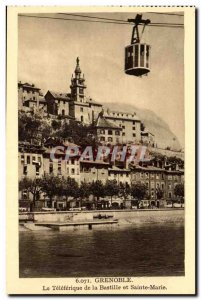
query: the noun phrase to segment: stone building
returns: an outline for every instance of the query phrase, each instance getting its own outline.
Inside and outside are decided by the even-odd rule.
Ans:
[[[38,178],[42,177],[43,173],[43,148],[42,150],[40,146],[32,146],[28,143],[24,142],[25,143],[19,143],[18,160],[18,173],[19,179],[21,179],[27,176],[28,177],[32,179]]]
[[[119,184],[121,183],[124,184],[128,183],[127,184],[131,185],[130,169],[122,168],[120,168],[116,166],[111,166],[113,167],[108,168],[108,179],[111,180],[116,180],[118,185]]]
[[[23,179],[24,178],[28,178],[33,180],[42,177],[44,173],[43,162],[43,151],[40,146],[33,146],[28,143],[24,142],[20,142],[22,143],[19,143],[18,156],[18,179],[19,181]],[[32,194],[30,193],[26,190],[19,190],[19,207],[29,207],[30,199],[32,199]]]
[[[90,183],[94,181],[100,181],[104,184],[105,184],[108,178],[108,172],[109,164],[110,163],[99,160],[100,161],[93,161],[81,160],[80,163],[80,182],[83,182]]]
[[[117,144],[122,142],[121,138],[121,134],[122,128],[106,119],[104,115],[104,114],[103,110],[99,115],[97,119],[94,124],[95,132],[98,138],[98,140],[101,144],[106,145],[110,144],[112,145]]]
[[[141,140],[141,122],[140,120],[135,113],[126,113],[117,111],[113,111],[107,110],[104,114],[105,119],[113,123],[120,128],[121,128],[120,143],[126,144],[129,143],[139,143]]]
[[[175,198],[174,191],[175,186],[179,183],[184,183],[184,172],[180,170],[167,170],[158,166],[148,165],[142,166],[138,165],[131,167],[131,184],[139,182],[144,183],[147,187],[147,195],[151,205],[162,206],[164,205],[165,201],[169,200],[173,200]],[[158,191],[162,191],[162,196],[158,197]]]
[[[26,83],[22,83],[20,80],[18,83],[18,107],[19,109],[23,109],[23,107],[27,107],[36,111],[37,110],[44,109],[42,110],[46,111],[46,101],[44,98],[40,88],[37,87],[33,84]]]
[[[47,105],[47,111],[49,114],[56,115],[66,116],[66,118],[69,114],[69,106],[70,96],[67,94],[63,93],[59,93],[48,90],[48,91],[45,96],[46,101]]]

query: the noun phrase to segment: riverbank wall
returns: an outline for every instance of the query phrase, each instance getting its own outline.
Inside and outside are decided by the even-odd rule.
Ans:
[[[171,208],[169,209],[153,209],[131,210],[115,210],[81,211],[77,211],[69,212],[71,211],[59,212],[46,212],[24,213],[19,213],[19,220],[22,224],[22,222],[45,223],[51,222],[52,223],[80,222],[82,221],[89,222],[96,220],[105,220],[103,219],[112,220],[118,220],[118,224],[139,224],[169,222],[177,223],[180,222],[184,222],[185,210],[181,208]]]

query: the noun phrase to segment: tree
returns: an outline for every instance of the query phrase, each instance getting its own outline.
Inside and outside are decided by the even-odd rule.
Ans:
[[[50,207],[52,207],[53,198],[57,195],[60,194],[61,190],[61,179],[57,176],[49,175],[45,175],[42,179],[41,183],[42,191],[46,194],[50,201],[49,206]]]
[[[180,197],[184,197],[184,184],[182,183],[178,184],[177,184],[174,189],[174,193],[175,195]]]
[[[61,195],[65,196],[66,200],[66,208],[67,206],[67,205],[69,197],[73,197],[77,198],[79,196],[78,193],[79,188],[78,184],[75,180],[75,179],[68,176],[67,179],[63,179],[61,183],[62,184],[61,191]]]
[[[84,198],[88,198],[90,195],[91,187],[90,189],[90,184],[85,182],[81,182],[81,184],[78,190],[78,194],[80,198],[80,205],[82,208],[82,202]]]
[[[38,116],[37,115],[31,116],[24,113],[19,113],[18,121],[19,121],[18,127],[19,129],[19,140],[22,141],[30,141],[34,138],[36,138],[37,133],[38,135],[39,128],[41,124],[41,118]]]
[[[147,193],[147,186],[144,184],[140,182],[138,182],[134,184],[131,187],[131,194],[133,198],[137,198],[138,202],[138,208],[139,206],[140,199],[141,201],[145,196]]]
[[[119,188],[119,192],[120,196],[124,198],[124,200],[126,200],[128,196],[129,196],[131,192],[131,188],[129,184],[127,182],[125,183],[120,182]]]
[[[97,202],[99,201],[99,199],[101,196],[104,197],[104,187],[102,182],[98,180],[97,181],[93,181],[90,186],[90,191],[92,195],[97,198]],[[96,204],[97,207],[97,203]]]
[[[52,130],[51,126],[38,114],[30,115],[25,114],[27,113],[19,112],[18,119],[18,131],[19,141],[27,141],[32,143],[35,142],[40,143],[45,139],[51,136]]]
[[[97,138],[95,134],[94,136],[94,130],[92,125],[86,125],[76,121],[72,120],[68,123],[63,123],[63,124],[60,129],[61,130],[56,131],[57,137],[64,138],[68,138],[72,142],[77,144],[83,147],[84,149],[86,146],[90,146],[95,147],[97,143]]]
[[[32,210],[34,209],[36,200],[39,199],[40,195],[42,192],[42,180],[38,178],[39,179],[33,179],[33,180],[29,178],[23,178],[19,183],[19,189],[20,191],[24,191],[25,190],[29,192],[33,195],[33,199],[30,203],[30,211],[34,211]]]
[[[105,185],[105,194],[106,196],[110,196],[111,198],[111,206],[112,204],[112,198],[113,196],[117,196],[119,193],[119,187],[116,180],[107,180],[106,184]]]
[[[52,124],[51,122],[52,127],[55,131],[61,128],[61,121],[60,120],[56,121],[58,120],[52,120]]]

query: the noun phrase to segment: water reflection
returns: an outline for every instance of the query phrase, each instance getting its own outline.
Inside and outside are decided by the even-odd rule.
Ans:
[[[20,232],[20,277],[55,277],[94,276],[179,276],[184,275],[184,229],[182,225],[168,224],[153,224],[151,225],[129,226],[107,229],[80,230],[67,232],[60,232],[50,231]]]

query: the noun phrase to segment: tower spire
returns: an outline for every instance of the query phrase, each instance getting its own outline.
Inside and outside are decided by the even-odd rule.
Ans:
[[[80,60],[79,57],[77,57],[76,62],[75,74],[78,75],[76,74],[81,74],[81,71],[79,63]]]

